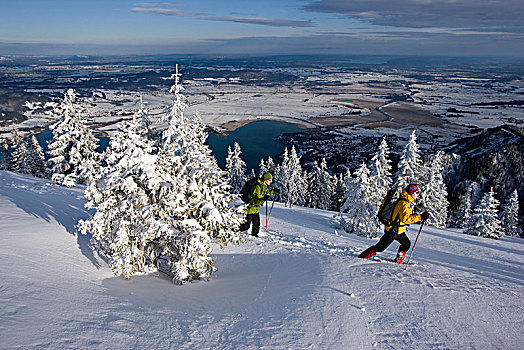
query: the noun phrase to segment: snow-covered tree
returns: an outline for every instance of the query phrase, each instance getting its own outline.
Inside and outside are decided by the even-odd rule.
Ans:
[[[144,137],[136,119],[111,140],[111,151],[106,157],[107,166],[86,189],[89,207],[97,210],[91,219],[80,223],[83,233],[91,232],[93,236],[93,245],[104,254],[109,256],[114,274],[130,278],[134,273],[152,271],[156,262],[162,261],[165,269],[172,273],[177,282],[208,278],[214,269],[214,260],[209,256],[212,241],[222,245],[241,242],[241,237],[237,230],[242,209],[231,204],[237,196],[230,194],[225,172],[220,169],[205,142],[207,135],[198,115],[184,116],[184,110],[188,107],[184,97],[180,92],[178,69],[174,86],[175,98],[172,105],[166,109],[163,119],[168,124],[156,144]]]
[[[7,147],[8,159],[9,168],[16,172],[22,172],[25,168],[25,163],[24,158],[27,152],[22,135],[19,133],[18,129],[15,125],[11,130],[10,139],[10,147]]]
[[[30,173],[31,174],[38,177],[45,177],[47,172],[47,168],[45,163],[45,159],[43,150],[38,141],[33,134],[26,142],[27,146],[27,162]]]
[[[259,164],[259,177],[261,177],[267,170],[268,172],[268,168],[263,158],[261,158]]]
[[[447,189],[442,176],[443,157],[444,153],[442,152],[438,152],[431,156],[423,173],[424,175],[421,181],[421,193],[417,201],[417,209],[419,212],[428,211],[430,215],[427,221],[427,224],[437,227],[445,227],[447,223],[448,211],[449,203],[447,199]]]
[[[363,162],[361,166],[355,173],[355,177],[351,179],[347,186],[348,190],[345,196],[340,210],[341,222],[346,232],[355,233],[359,235],[370,237],[376,237],[380,230],[380,226],[376,217],[376,209],[370,197],[373,191],[370,185],[370,170]]]
[[[351,179],[351,174],[349,170],[345,173],[335,174],[333,177],[333,184],[334,188],[333,193],[331,199],[331,203],[330,210],[334,211],[339,212],[342,204],[342,201],[347,191],[346,185],[347,179]]]
[[[386,141],[386,137],[384,136],[377,152],[371,160],[372,160],[370,179],[370,187],[372,191],[369,195],[370,200],[375,209],[375,213],[378,211],[388,191],[390,190],[392,182],[391,175],[391,162],[389,159],[389,148]]]
[[[405,188],[409,183],[419,183],[422,171],[422,160],[420,154],[419,148],[416,141],[416,132],[414,129],[411,134],[408,142],[404,148],[398,164],[398,169],[395,176],[396,180],[394,186],[399,192]]]
[[[0,170],[10,170],[11,166],[11,154],[9,151],[9,147],[8,142],[4,139],[2,139],[0,143]]]
[[[468,234],[498,239],[502,233],[502,228],[501,223],[498,217],[498,207],[500,203],[495,197],[492,188],[489,192],[484,194],[484,195],[474,209],[472,215],[467,232]]]
[[[334,188],[333,180],[327,169],[327,163],[324,157],[319,165],[315,160],[312,170],[308,173],[307,184],[308,189],[306,196],[306,205],[312,208],[316,208],[325,210],[329,209]]]
[[[273,177],[273,187],[280,189],[280,193],[276,194],[276,199],[281,202],[286,202],[288,197],[287,186],[287,176],[288,178],[287,168],[283,165],[289,163],[289,152],[286,146],[284,150],[282,157],[282,164],[276,164],[275,167],[274,173],[272,173]],[[268,166],[266,162],[266,169]]]
[[[60,104],[54,109],[53,113],[55,118],[59,119],[58,122],[50,126],[53,133],[53,139],[49,145],[49,151],[50,157],[48,161],[51,166],[52,180],[67,186],[75,186],[76,183],[85,183],[87,179],[87,174],[91,173],[95,167],[99,165],[101,155],[95,151],[97,147],[97,140],[93,135],[91,131],[86,124],[86,111],[76,100],[74,89],[69,89],[65,94]]]
[[[143,136],[151,140],[157,140],[160,132],[153,128],[153,123],[150,118],[149,114],[149,110],[145,106],[142,96],[140,96],[139,101],[139,108],[134,117],[136,121],[138,127],[137,131]]]
[[[92,245],[101,253],[109,257],[112,270],[115,275],[122,275],[129,278],[137,272],[143,272],[152,271],[155,267],[154,260],[149,259],[146,250],[150,241],[154,241],[160,234],[157,230],[159,224],[157,219],[151,210],[156,198],[160,193],[159,185],[163,181],[155,174],[157,155],[153,155],[153,146],[152,142],[140,136],[136,119],[132,122],[122,124],[119,131],[112,136],[105,158],[106,166],[99,169],[86,187],[85,194],[88,201],[85,207],[97,210],[90,220],[81,221],[79,226],[83,234],[92,233]]]
[[[262,177],[262,176],[265,172],[269,172],[270,173],[275,177],[277,173],[276,168],[276,166],[273,159],[269,156],[266,162],[264,159],[261,159],[259,165],[259,173],[258,177]],[[275,181],[277,179],[274,179],[274,183]]]
[[[378,193],[378,197],[384,198],[388,190],[390,189],[392,181],[391,176],[391,162],[388,155],[389,153],[389,148],[386,141],[386,137],[384,136],[379,147],[379,150],[375,154],[371,160],[372,161],[371,172],[371,182],[374,187],[375,185],[376,192]]]
[[[470,227],[469,226],[473,210],[473,209],[479,198],[481,193],[481,186],[476,182],[469,182],[466,187],[465,194],[460,196],[458,206],[451,219],[451,223],[457,227],[464,228]]]
[[[233,149],[229,146],[225,164],[225,168],[228,178],[228,182],[231,187],[231,193],[239,193],[243,186],[246,181],[246,164],[241,158],[242,151],[240,145],[235,141]]]
[[[519,236],[522,234],[522,230],[518,222],[518,214],[519,204],[518,191],[515,189],[511,194],[502,207],[499,216],[504,234],[510,236]]]
[[[303,171],[300,162],[300,158],[297,154],[294,146],[293,146],[290,153],[285,148],[283,161],[277,173],[277,182],[276,186],[281,189],[280,198],[290,207],[294,204],[300,205],[304,203],[305,194],[307,189],[306,176]]]

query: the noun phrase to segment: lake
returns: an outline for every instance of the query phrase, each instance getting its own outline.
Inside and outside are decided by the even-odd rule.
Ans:
[[[217,159],[219,166],[224,169],[228,146],[233,148],[234,142],[239,143],[242,151],[241,157],[246,163],[249,174],[253,168],[257,173],[260,159],[267,160],[269,155],[277,162],[276,157],[283,152],[285,145],[277,141],[276,138],[281,135],[287,133],[297,133],[302,131],[297,124],[270,120],[259,120],[247,124],[226,134],[221,135],[210,132],[206,142],[212,150],[214,155]]]
[[[253,168],[258,173],[258,166],[262,157],[265,161],[270,155],[276,162],[276,157],[283,152],[285,145],[277,141],[276,138],[285,133],[296,133],[302,131],[296,124],[270,120],[258,120],[247,124],[225,134],[217,134],[210,132],[205,144],[209,145],[220,167],[224,170],[228,146],[233,147],[235,141],[240,144],[242,151],[242,158],[246,163],[249,173]],[[46,129],[35,135],[39,143],[46,153],[48,149],[47,144],[52,138],[52,133],[50,129]],[[109,142],[109,138],[97,133],[98,145],[97,151],[102,152],[107,146]]]

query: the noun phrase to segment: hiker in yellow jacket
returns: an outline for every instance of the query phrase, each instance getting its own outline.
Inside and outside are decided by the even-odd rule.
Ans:
[[[408,225],[422,220],[425,221],[429,217],[429,213],[425,212],[420,215],[413,214],[410,206],[416,199],[420,192],[419,184],[409,184],[402,193],[394,208],[392,217],[393,219],[393,226],[385,226],[385,232],[377,244],[367,249],[357,257],[367,259],[377,253],[383,251],[395,240],[400,243],[396,259],[396,263],[403,263],[405,256],[411,245],[411,243],[405,232]]]

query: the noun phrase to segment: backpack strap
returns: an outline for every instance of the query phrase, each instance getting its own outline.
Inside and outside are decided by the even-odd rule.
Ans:
[[[404,227],[409,225],[400,225],[400,218],[398,212],[394,221],[393,219],[393,226],[400,227]],[[396,201],[395,207],[396,209],[396,205],[401,201],[406,201],[408,203],[408,207],[410,205],[409,201],[405,198],[403,196]]]

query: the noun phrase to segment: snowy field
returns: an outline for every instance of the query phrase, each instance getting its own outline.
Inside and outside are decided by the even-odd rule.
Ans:
[[[187,73],[182,69],[182,86],[191,106],[187,112],[192,114],[198,111],[206,125],[218,129],[229,123],[241,124],[252,120],[270,119],[297,123],[305,127],[336,127],[347,134],[402,134],[406,129],[419,128],[447,144],[468,134],[472,128],[490,128],[505,124],[520,125],[524,120],[524,110],[521,100],[524,82],[517,66],[511,66],[517,73],[506,72],[502,67],[497,74],[490,65],[475,65],[470,69],[466,67],[444,68],[440,66],[425,68],[362,66],[350,68],[330,63],[322,67],[265,67],[253,68],[225,66],[215,62],[204,66],[212,77],[190,77],[191,66]],[[38,66],[39,72],[61,86],[75,87],[89,77],[89,73],[100,74],[122,84],[113,89],[103,84],[89,88],[92,95],[84,100],[89,110],[89,123],[98,131],[112,133],[118,121],[131,118],[138,109],[140,96],[154,120],[174,98],[167,90],[172,83],[167,70],[162,80],[140,91],[125,87],[125,83],[136,84],[135,80],[120,80],[119,72],[123,69],[128,73],[142,74],[165,67],[152,64],[141,66],[60,66],[64,72],[51,74],[46,66]],[[18,124],[22,133],[31,132],[55,121],[52,115],[26,112],[27,120]],[[3,71],[15,84],[18,78],[28,79],[14,67],[4,67]],[[52,82],[50,86],[41,89],[27,88],[25,92],[40,93],[56,92]],[[0,135],[10,133],[12,125],[0,126]],[[391,103],[393,97],[400,97],[400,102]],[[28,87],[35,83],[29,80]],[[279,75],[286,77],[280,81]],[[246,69],[251,73],[245,76]],[[381,112],[387,113],[392,120]]]
[[[337,229],[331,212],[296,207],[289,209],[277,203],[269,222],[269,234],[263,238],[248,238],[245,245],[214,249],[218,270],[209,281],[174,286],[168,277],[158,273],[136,276],[129,280],[113,277],[106,263],[89,249],[87,237],[76,235],[75,225],[79,219],[88,217],[81,189],[67,189],[51,185],[47,181],[0,170],[0,349],[205,349],[521,349],[524,342],[524,240],[516,238],[493,240],[465,235],[456,230],[424,227],[412,259],[413,265],[399,265],[386,261],[393,258],[397,247],[396,242],[372,262],[356,258],[359,252],[375,242]],[[413,224],[408,234],[413,241],[419,227]]]

